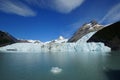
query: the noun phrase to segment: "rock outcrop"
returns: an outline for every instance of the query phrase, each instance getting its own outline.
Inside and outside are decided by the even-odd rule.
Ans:
[[[91,32],[97,31],[103,28],[103,26],[99,24],[95,21],[94,20],[90,22],[90,23],[82,25],[74,34],[68,41],[69,42],[75,42],[79,40],[81,38],[87,34]]]
[[[107,46],[111,48],[113,50],[120,50],[120,21],[119,21],[115,23],[105,27],[106,28],[104,28],[100,30],[91,37],[87,42],[102,42]]]
[[[0,47],[11,44],[18,42],[18,40],[8,33],[3,31],[0,31]]]

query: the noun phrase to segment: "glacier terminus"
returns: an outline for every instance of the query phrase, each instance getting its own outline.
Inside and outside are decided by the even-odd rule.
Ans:
[[[4,46],[0,48],[0,51],[5,52],[29,52],[27,53],[32,52],[82,52],[80,51],[85,52],[96,52],[94,51],[103,52],[110,52],[111,50],[112,49],[104,45],[105,44],[100,42],[96,43],[95,42],[87,43],[87,41],[94,33],[95,35],[95,32],[91,32],[84,36],[76,42],[72,43],[67,42],[68,40],[69,39],[65,39],[61,36],[57,39],[53,41],[44,42],[43,44],[43,42],[35,43],[36,42],[29,40],[32,42],[30,43],[15,43],[10,45]]]

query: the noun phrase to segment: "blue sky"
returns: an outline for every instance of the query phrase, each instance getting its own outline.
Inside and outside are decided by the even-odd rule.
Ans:
[[[112,23],[117,21],[120,20],[120,0],[0,0],[0,30],[6,31],[8,32],[17,38],[22,39],[32,39],[36,40],[47,41],[55,39],[61,35],[67,38],[71,37],[74,32],[75,31],[83,24],[88,22],[92,20],[95,20],[104,25]]]

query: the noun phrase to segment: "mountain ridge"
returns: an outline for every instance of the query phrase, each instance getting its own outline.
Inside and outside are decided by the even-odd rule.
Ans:
[[[77,41],[85,35],[91,32],[98,31],[104,27],[104,26],[97,23],[97,21],[93,20],[91,21],[90,22],[90,23],[83,24],[73,35],[68,41],[69,42],[76,42]]]

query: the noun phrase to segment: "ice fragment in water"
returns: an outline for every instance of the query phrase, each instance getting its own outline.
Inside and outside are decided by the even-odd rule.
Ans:
[[[57,74],[63,71],[62,70],[62,69],[58,67],[52,67],[50,71],[55,74]]]

